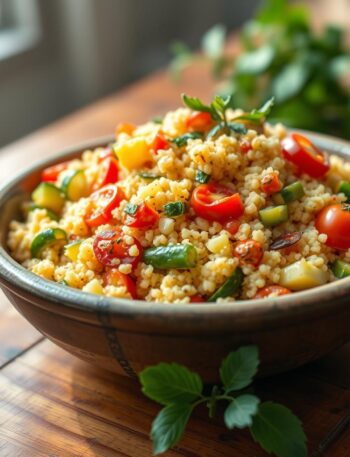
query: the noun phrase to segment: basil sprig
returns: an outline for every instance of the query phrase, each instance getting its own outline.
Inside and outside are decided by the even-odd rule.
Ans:
[[[221,363],[220,374],[222,385],[218,386],[213,386],[210,393],[206,394],[203,382],[200,376],[184,366],[173,363],[162,363],[144,369],[139,375],[143,393],[148,397],[164,406],[153,421],[151,429],[151,438],[153,442],[153,454],[157,455],[165,452],[179,442],[184,432],[193,410],[200,404],[206,404],[211,418],[215,415],[217,402],[222,401],[227,403],[224,415],[224,422],[229,429],[235,428],[240,429],[248,427],[253,438],[266,451],[280,457],[307,457],[306,438],[300,421],[289,409],[282,405],[269,401],[263,402],[255,395],[247,391],[257,371],[259,363],[259,354],[256,346],[247,346],[230,353]]]

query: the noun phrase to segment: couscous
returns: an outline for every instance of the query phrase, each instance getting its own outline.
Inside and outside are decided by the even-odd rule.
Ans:
[[[288,134],[282,125],[270,126],[265,120],[272,103],[250,113],[232,109],[229,98],[216,97],[209,106],[197,99],[184,96],[185,107],[168,113],[164,117],[139,126],[127,123],[120,124],[116,131],[116,141],[112,144],[83,152],[80,158],[61,163],[43,170],[41,182],[32,194],[32,201],[23,204],[24,220],[11,222],[8,238],[8,247],[13,257],[27,269],[49,280],[94,294],[168,303],[187,303],[225,301],[279,296],[318,286],[350,274],[350,180],[350,165],[337,156],[328,157],[303,136],[297,133]]]

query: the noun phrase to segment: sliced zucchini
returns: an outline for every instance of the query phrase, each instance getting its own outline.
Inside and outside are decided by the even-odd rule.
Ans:
[[[64,195],[60,189],[54,185],[50,183],[46,182],[41,182],[33,192],[31,196],[33,201],[35,205],[49,209],[56,213],[60,213],[64,205],[65,201]]]
[[[78,201],[79,199],[88,195],[88,186],[84,170],[69,170],[65,175],[62,182],[61,187],[62,190],[66,196],[68,200],[73,201]]]
[[[208,300],[208,302],[215,302],[219,298],[223,298],[237,295],[240,291],[243,282],[244,276],[242,271],[240,267],[237,267],[233,273],[224,283]]]
[[[307,289],[325,284],[328,278],[327,272],[323,271],[304,259],[300,260],[282,269],[279,284],[282,286],[295,291]]]
[[[67,257],[74,262],[75,261],[77,261],[80,246],[82,242],[82,240],[78,240],[64,246],[64,252]]]
[[[259,216],[261,221],[265,227],[269,227],[274,226],[287,221],[288,219],[288,209],[287,205],[281,205],[273,207],[268,207],[259,211]]]
[[[57,221],[59,220],[59,216],[55,213],[49,209],[47,208],[42,207],[35,204],[31,204],[28,208],[28,211],[31,212],[37,209],[41,209],[46,211],[48,217],[52,220]]]
[[[48,228],[38,233],[33,239],[30,246],[30,250],[32,258],[38,258],[42,250],[46,247],[57,243],[64,244],[67,242],[67,235],[65,231],[59,228]]]
[[[290,203],[295,201],[299,199],[306,194],[305,193],[303,186],[300,181],[297,181],[287,186],[282,189],[281,194],[285,203]]]
[[[338,259],[332,264],[331,269],[333,273],[336,278],[341,279],[346,277],[350,275],[350,264],[341,260]]]

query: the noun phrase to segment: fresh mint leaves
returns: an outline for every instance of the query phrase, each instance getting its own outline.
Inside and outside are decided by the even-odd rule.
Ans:
[[[165,452],[180,441],[192,412],[199,404],[205,404],[209,411],[209,417],[214,417],[217,401],[229,402],[224,413],[224,422],[229,429],[236,428],[240,429],[248,427],[254,440],[266,451],[278,457],[307,457],[306,438],[300,421],[289,409],[282,405],[271,402],[265,402],[261,403],[258,397],[243,390],[250,385],[259,365],[259,354],[256,346],[246,346],[232,352],[222,361],[220,369],[221,386],[213,386],[210,395],[205,394],[202,380],[198,374],[181,365],[164,363],[144,369],[139,375],[143,393],[150,398],[164,406],[153,422],[151,430],[151,438],[153,442],[153,454],[157,455]]]

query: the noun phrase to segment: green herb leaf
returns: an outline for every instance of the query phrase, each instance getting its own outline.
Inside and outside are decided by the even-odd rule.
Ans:
[[[253,416],[257,413],[258,409],[258,405],[260,401],[255,395],[245,394],[233,399],[226,409],[224,414],[224,418],[226,426],[230,429],[237,428],[241,429],[252,425],[252,420]]]
[[[245,346],[229,354],[222,362],[220,369],[220,376],[225,388],[225,392],[229,392],[239,390],[250,385],[255,374],[256,374],[259,363],[259,358],[257,346]]]
[[[162,124],[163,122],[163,117],[159,116],[156,116],[152,118],[152,122],[158,124]]]
[[[229,122],[227,125],[229,129],[235,133],[243,135],[247,133],[247,129],[243,124],[234,122]]]
[[[203,184],[207,183],[210,179],[210,175],[200,170],[197,170],[195,178],[195,181]]]
[[[205,112],[212,113],[212,108],[208,105],[204,104],[199,98],[195,97],[190,97],[185,94],[182,94],[182,99],[185,105],[189,107],[191,109],[195,111]]]
[[[142,390],[145,395],[159,403],[166,405],[178,402],[187,403],[195,400],[201,395],[203,388],[203,384],[200,376],[196,373],[191,371],[185,367],[174,363],[170,364],[166,363],[161,363],[156,366],[148,367],[141,372],[139,376],[142,386]]]
[[[186,205],[182,201],[179,201],[175,202],[171,202],[167,204],[164,205],[164,211],[165,215],[171,217],[178,216],[185,213],[186,211]]]
[[[255,441],[259,443],[264,450],[269,453],[273,453],[279,457],[307,457],[306,438],[299,419],[286,407],[276,403],[270,402],[265,402],[259,405],[258,414],[254,416],[252,425],[250,429],[252,435]]]
[[[240,120],[246,120],[255,123],[259,123],[263,122],[270,113],[274,104],[274,97],[272,97],[266,102],[264,104],[261,108],[257,109],[253,109],[250,113],[246,113],[235,118],[235,121]]]
[[[221,122],[220,124],[215,125],[208,133],[207,135],[207,139],[211,139],[216,137],[216,135],[217,135],[223,130],[224,126]]]
[[[151,181],[162,178],[161,177],[161,176],[150,173],[144,172],[140,172],[136,174],[143,179]]]
[[[192,405],[179,403],[166,406],[159,412],[152,424],[151,433],[151,438],[153,442],[153,452],[155,456],[166,451],[173,446],[180,440],[182,436],[192,411]]]
[[[285,66],[277,76],[273,79],[271,89],[278,103],[282,103],[299,94],[305,86],[311,73],[311,66],[306,63],[304,59],[300,59]]]
[[[203,52],[211,59],[218,59],[223,53],[225,41],[226,31],[226,27],[220,24],[217,24],[207,31],[204,35],[201,43]]]
[[[170,141],[176,145],[176,146],[181,147],[185,146],[190,139],[200,139],[202,138],[202,134],[198,132],[191,132],[172,139],[168,141]]]
[[[240,55],[236,62],[236,71],[241,74],[258,75],[266,71],[271,65],[275,56],[275,50],[273,46],[268,44],[250,52],[244,53]]]
[[[138,205],[137,204],[127,203],[124,209],[124,212],[132,216],[136,214],[138,207]]]

